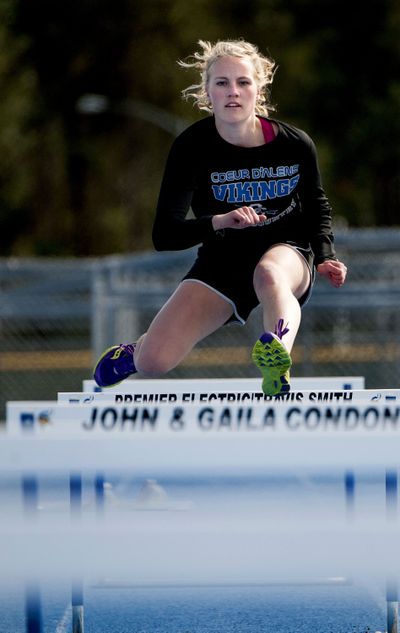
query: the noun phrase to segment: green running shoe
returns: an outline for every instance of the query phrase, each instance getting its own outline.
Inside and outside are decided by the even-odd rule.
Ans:
[[[290,375],[289,370],[292,364],[291,356],[278,336],[271,332],[266,332],[258,339],[253,348],[252,355],[252,359],[255,364],[260,370],[263,376],[262,389],[264,394],[272,396],[284,393],[290,391]]]

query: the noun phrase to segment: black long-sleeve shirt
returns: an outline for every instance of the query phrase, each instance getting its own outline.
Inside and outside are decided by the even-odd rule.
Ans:
[[[202,244],[202,252],[217,249],[221,257],[244,257],[255,249],[262,253],[271,245],[285,241],[311,246],[315,256],[315,264],[335,257],[331,224],[331,208],[322,186],[314,143],[306,133],[286,123],[274,121],[278,127],[278,133],[273,141],[257,147],[239,147],[226,142],[216,130],[214,117],[207,117],[190,126],[175,139],[169,154],[162,182],[153,229],[153,242],[156,250],[179,250]],[[212,215],[225,213],[239,207],[253,205],[268,217],[262,224],[241,229],[227,229],[217,233],[212,226]],[[186,218],[191,207],[194,218]]]

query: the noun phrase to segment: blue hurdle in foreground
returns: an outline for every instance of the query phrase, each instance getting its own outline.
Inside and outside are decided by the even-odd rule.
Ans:
[[[322,527],[333,546],[347,539],[349,544],[347,572],[355,562],[362,565],[362,573],[378,573],[387,577],[387,631],[397,633],[397,572],[400,562],[396,547],[398,527],[398,442],[400,431],[400,390],[364,390],[356,385],[317,389],[309,384],[300,398],[284,401],[267,401],[263,399],[223,400],[209,395],[229,393],[258,393],[259,385],[252,391],[249,384],[230,390],[231,383],[215,385],[214,380],[196,387],[180,381],[171,384],[171,391],[159,391],[159,385],[141,381],[125,381],[139,383],[140,391],[123,391],[120,384],[114,392],[98,393],[87,391],[81,396],[94,395],[91,402],[68,403],[60,394],[58,402],[8,402],[6,431],[0,444],[0,471],[22,475],[26,512],[37,515],[37,528],[45,530],[49,525],[68,551],[73,551],[78,536],[83,544],[100,543],[104,531],[114,536],[115,546],[130,543],[133,557],[115,550],[117,560],[142,574],[146,574],[146,559],[132,545],[132,524],[125,531],[112,523],[104,510],[104,473],[112,470],[170,474],[178,477],[187,474],[233,474],[246,477],[249,472],[281,472],[289,467],[304,473],[339,469],[343,474],[345,516],[326,526],[323,517],[313,519],[316,527]],[[284,548],[287,555],[288,575],[303,562],[301,548],[322,546],[308,526],[297,522],[295,530],[275,516],[276,528],[268,524],[259,527],[266,541],[274,544],[266,553],[270,568],[280,568],[279,552]],[[72,533],[55,519],[51,525],[38,515],[38,479],[41,475],[61,470],[70,476],[70,513],[74,523]],[[371,518],[367,531],[364,519],[357,522],[357,472],[384,472],[386,516]],[[73,581],[73,624],[75,633],[83,632],[83,602],[82,579],[75,566],[74,556],[69,562],[47,543],[49,573],[62,563]],[[153,513],[141,513],[135,519],[143,549],[151,545],[145,535],[152,530],[157,537],[151,544],[155,557],[167,538]],[[40,596],[37,577],[27,588],[27,623],[29,633],[41,633]],[[82,507],[82,476],[93,476],[96,504],[96,520],[87,524]],[[175,393],[177,400],[136,403],[128,400],[121,404],[114,400],[117,394]],[[267,567],[258,546],[245,580],[259,580]],[[362,558],[362,548],[372,548],[375,541],[381,544],[370,567]],[[239,506],[231,515],[244,534],[248,529]],[[0,529],[23,552],[27,552],[27,537],[20,543],[3,525]],[[79,562],[78,571],[99,564],[86,552]],[[5,557],[3,573],[11,573],[15,564],[11,550]],[[226,560],[239,554],[237,544],[233,539],[232,550],[226,549]],[[180,525],[181,538],[192,537],[191,526]],[[204,533],[211,529],[207,519],[196,514]],[[222,516],[212,515],[217,528],[227,527]],[[19,526],[21,535],[29,537],[32,525]],[[187,553],[195,566],[200,564],[196,552]],[[163,515],[170,531],[174,529],[173,518]],[[194,394],[193,402],[179,398],[183,393]],[[338,554],[328,552],[328,562],[333,563]],[[279,533],[282,528],[290,531],[290,539]],[[21,571],[33,572],[20,561]],[[199,549],[208,542],[198,539]],[[200,401],[200,394],[205,394],[205,401]]]

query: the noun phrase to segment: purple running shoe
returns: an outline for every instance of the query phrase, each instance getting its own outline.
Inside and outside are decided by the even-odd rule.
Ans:
[[[110,387],[120,383],[129,376],[137,372],[134,362],[134,351],[137,344],[122,344],[113,346],[107,349],[100,357],[94,369],[94,379],[99,387]]]

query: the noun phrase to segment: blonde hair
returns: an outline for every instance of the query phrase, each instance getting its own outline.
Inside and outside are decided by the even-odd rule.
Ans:
[[[241,39],[233,40],[218,41],[214,44],[208,41],[199,40],[198,43],[202,50],[196,52],[185,61],[179,60],[178,64],[184,68],[193,68],[199,71],[201,76],[200,83],[191,85],[182,91],[183,98],[187,100],[192,98],[199,109],[212,113],[212,108],[207,93],[210,68],[217,59],[229,56],[249,60],[254,68],[255,79],[259,92],[255,108],[256,113],[263,116],[268,116],[269,110],[275,110],[274,106],[270,102],[270,92],[269,87],[272,83],[276,68],[273,60],[261,54],[256,46]]]

